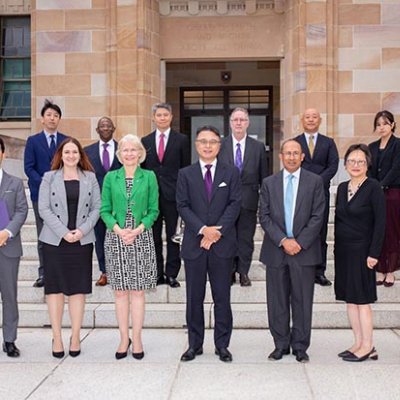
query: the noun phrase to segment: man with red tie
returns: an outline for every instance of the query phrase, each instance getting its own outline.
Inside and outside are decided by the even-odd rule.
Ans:
[[[167,283],[171,287],[175,288],[180,286],[177,278],[181,265],[179,244],[173,243],[171,239],[176,230],[178,216],[175,197],[176,193],[176,186],[179,168],[180,169],[190,164],[190,149],[188,137],[171,129],[171,124],[173,116],[171,106],[166,103],[159,103],[154,105],[152,109],[153,120],[156,126],[156,130],[141,139],[147,153],[145,161],[141,165],[143,168],[154,171],[158,180],[159,190],[159,216],[153,226],[153,232],[157,261],[158,277],[157,284]],[[162,234],[163,221],[165,224],[167,243],[167,253],[165,269],[164,264]]]

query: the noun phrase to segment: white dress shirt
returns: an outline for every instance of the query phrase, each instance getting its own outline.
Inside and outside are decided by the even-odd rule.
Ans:
[[[108,144],[107,150],[109,154],[110,166],[110,168],[112,164],[114,159],[115,153],[115,144],[113,139],[109,140],[111,141],[105,142],[99,139],[99,153],[101,162],[103,165],[103,153],[104,149],[103,144]]]
[[[240,145],[242,157],[242,164],[244,161],[245,147],[246,139],[247,135],[243,136],[245,137],[239,141],[232,135],[233,143],[233,159],[235,163],[236,158],[237,144],[239,143]]]
[[[315,147],[317,142],[318,136],[318,132],[314,133],[310,133],[304,132],[305,138],[306,136],[307,145],[309,148],[309,142],[311,134],[313,136],[314,144],[314,149]]]
[[[157,152],[158,152],[160,140],[161,133],[165,134],[164,135],[164,151],[165,151],[169,137],[171,129],[172,128],[168,128],[165,132],[162,132],[157,129],[156,132],[156,146]]]

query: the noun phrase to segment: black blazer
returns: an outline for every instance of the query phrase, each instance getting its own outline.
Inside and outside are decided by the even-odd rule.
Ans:
[[[305,169],[314,173],[322,177],[325,190],[329,190],[331,180],[335,175],[338,169],[339,157],[336,145],[333,139],[319,133],[318,134],[317,140],[312,159],[309,151],[305,134],[303,133],[295,138],[300,144],[305,155],[304,159],[301,166]]]
[[[263,180],[268,174],[266,153],[264,144],[246,135],[245,151],[243,159],[243,168],[240,175],[242,190],[242,208],[243,208],[255,211],[258,209],[259,195],[259,191]],[[218,157],[219,160],[227,164],[234,166],[233,147],[233,140],[232,135],[230,135],[223,139]]]
[[[379,154],[380,140],[373,142],[368,146],[372,155],[372,164],[368,172],[368,176],[377,179],[383,188],[398,187],[400,188],[400,139],[392,135],[387,144],[385,149]]]
[[[239,172],[237,168],[218,161],[213,182],[211,201],[208,201],[204,181],[199,162],[180,170],[178,176],[176,198],[178,211],[185,223],[185,229],[181,252],[182,257],[190,260],[197,259],[205,250],[199,246],[203,236],[198,233],[203,226],[222,226],[221,231],[222,236],[209,250],[210,254],[223,258],[235,257],[237,249],[236,229],[235,224],[240,212],[241,192]]]
[[[99,140],[91,145],[85,147],[84,150],[89,158],[95,171],[96,177],[101,190],[104,178],[107,172],[104,168],[101,161],[100,155],[99,144]],[[115,154],[114,155],[113,161],[110,167],[110,171],[118,169],[122,167],[122,166]],[[115,151],[117,151],[118,143],[114,140]]]
[[[157,152],[156,143],[156,131],[142,138],[142,143],[145,148],[147,153],[145,161],[141,165],[142,168],[154,171],[156,175],[158,182],[160,194],[168,201],[175,201],[176,191],[176,187],[179,169],[188,166],[190,163],[190,152],[189,141],[187,136],[178,132],[171,130],[169,136],[165,150],[163,161],[164,162],[160,163]]]

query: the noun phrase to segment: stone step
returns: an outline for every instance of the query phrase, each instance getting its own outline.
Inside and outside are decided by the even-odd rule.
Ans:
[[[19,281],[32,281],[36,280],[37,276],[37,268],[38,264],[37,260],[33,259],[29,260],[24,259],[20,261],[19,276]],[[265,266],[259,261],[253,260],[251,266],[249,273],[249,276],[252,281],[265,281]],[[334,275],[334,267],[333,260],[328,260],[327,266],[326,275],[329,279],[333,279]],[[94,257],[93,264],[93,281],[97,280],[99,276],[99,272],[97,260]],[[185,278],[184,266],[183,263],[180,272],[178,276],[178,280],[182,282]]]
[[[23,244],[23,255],[22,259],[25,260],[37,260],[37,242],[35,241],[24,241]],[[259,256],[262,243],[261,241],[255,241],[254,246],[253,260],[259,260]],[[328,241],[328,250],[327,259],[332,261],[333,257],[333,241]]]
[[[146,308],[146,313],[144,325],[147,328],[182,328],[185,324],[185,304],[157,304],[147,303]],[[349,328],[345,304],[334,304],[315,304],[313,310],[313,328]],[[265,304],[232,304],[234,328],[258,328],[263,329],[268,327]],[[113,304],[87,304],[84,315],[83,328],[117,328],[114,306]],[[19,327],[38,327],[49,326],[48,312],[46,304],[19,304],[20,315]],[[388,303],[384,304],[374,304],[372,307],[374,311],[374,328],[394,329],[400,327],[400,309],[397,303]],[[213,304],[205,304],[204,311],[206,329],[214,326]],[[70,326],[67,307],[65,307],[63,322],[66,327]]]
[[[33,242],[37,240],[36,227],[33,222],[32,224],[25,223],[21,231],[21,237],[23,242]],[[259,242],[263,241],[264,233],[260,225],[257,225],[256,231],[255,233],[254,240],[255,242]],[[329,224],[328,227],[327,241],[333,241],[334,239],[334,228],[333,224]]]
[[[254,280],[251,287],[242,287],[238,284],[232,285],[231,296],[231,304],[265,304],[266,300],[266,286],[265,282]],[[181,282],[181,288],[171,288],[167,285],[161,285],[154,289],[146,292],[146,303],[186,304],[186,286],[185,282]],[[18,282],[18,301],[21,303],[41,303],[45,302],[43,289],[37,288],[33,288],[31,282]],[[114,297],[113,292],[110,286],[102,287],[93,286],[93,290],[92,294],[87,296],[87,304],[105,304],[114,302]],[[378,298],[380,304],[396,303],[400,303],[400,281],[390,288],[378,287]],[[329,287],[323,287],[315,285],[314,303],[335,303],[335,298],[333,285]],[[209,283],[207,283],[205,303],[212,303],[212,297]]]

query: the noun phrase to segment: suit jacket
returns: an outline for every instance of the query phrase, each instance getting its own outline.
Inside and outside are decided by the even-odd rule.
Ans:
[[[295,138],[300,144],[305,157],[302,163],[302,168],[321,176],[324,183],[325,190],[329,190],[331,180],[335,175],[338,169],[339,157],[336,145],[333,139],[319,133],[312,158],[311,157],[305,135],[304,133]]]
[[[40,241],[53,245],[59,245],[65,234],[69,232],[68,225],[68,207],[64,180],[63,175],[63,169],[45,172],[39,192],[39,199],[38,206],[40,215],[43,220],[43,227],[39,237]],[[89,171],[83,171],[79,170],[79,196],[76,220],[76,228],[82,230],[83,236],[80,242],[83,245],[95,242],[95,235],[93,229],[98,220],[101,201],[99,186],[95,174]]]
[[[125,177],[125,170],[123,167],[117,170],[109,172],[104,179],[102,194],[101,217],[108,229],[112,230],[115,224],[124,229],[126,216],[128,208],[128,204],[132,205],[132,213],[137,226],[143,223],[146,229],[150,228],[159,215],[158,200],[158,189],[157,180],[154,172],[143,170],[138,166],[135,172],[133,184],[129,199],[127,195]]]
[[[100,156],[99,145],[99,141],[96,142],[86,147],[85,146],[84,150],[88,156],[93,167],[101,190],[102,188],[104,178],[107,172],[104,168]],[[113,161],[110,167],[110,171],[118,169],[122,167],[122,166],[115,154],[114,155]],[[118,143],[114,140],[115,151],[117,151]]]
[[[400,187],[400,140],[392,134],[385,148],[379,156],[379,152],[380,140],[370,143],[369,147],[372,157],[372,164],[368,172],[368,176],[378,180],[383,188]]]
[[[159,187],[160,193],[166,200],[175,202],[177,180],[179,168],[180,169],[189,165],[191,160],[189,142],[187,136],[175,131],[171,130],[168,139],[162,163],[159,160],[156,145],[156,131],[142,138],[142,142],[145,148],[147,153],[145,161],[141,165],[142,168],[154,171],[156,175]]]
[[[222,236],[219,241],[212,245],[209,251],[221,258],[229,258],[235,256],[237,248],[235,224],[240,212],[241,196],[240,178],[238,169],[218,161],[216,167],[212,189],[211,202],[208,201],[204,181],[201,170],[200,163],[198,162],[179,171],[176,198],[178,211],[185,223],[185,229],[181,252],[182,257],[188,259],[197,259],[205,250],[200,247],[202,236],[198,233],[203,226],[222,226],[221,232]]]
[[[0,187],[0,199],[5,201],[10,221],[6,227],[12,234],[12,238],[8,239],[6,246],[0,247],[0,254],[9,257],[18,257],[22,256],[22,249],[20,233],[21,228],[26,219],[28,211],[28,206],[25,193],[25,190],[21,179],[8,174],[3,169],[3,176]]]
[[[258,209],[259,196],[259,192],[263,179],[268,175],[266,154],[265,147],[262,143],[246,135],[245,152],[243,158],[243,167],[240,175],[242,191],[242,206],[243,208],[255,211]],[[223,162],[235,166],[233,152],[233,140],[232,135],[230,135],[223,139],[220,151],[218,155],[218,159]]]
[[[36,203],[38,200],[39,189],[44,173],[51,169],[52,158],[46,137],[43,131],[27,138],[24,157],[24,169],[28,179],[28,184],[30,191],[31,200]],[[68,137],[67,136],[57,131],[56,148]]]
[[[321,261],[321,248],[319,235],[323,221],[325,206],[325,200],[323,182],[321,177],[301,168],[300,177],[295,208],[293,223],[293,231],[294,237],[303,249],[294,257],[300,265],[318,265]],[[261,190],[260,209],[260,223],[265,233],[259,260],[268,266],[279,266],[282,262],[286,254],[280,244],[283,238],[287,237],[286,233],[284,211],[284,200],[283,171],[264,179]]]

